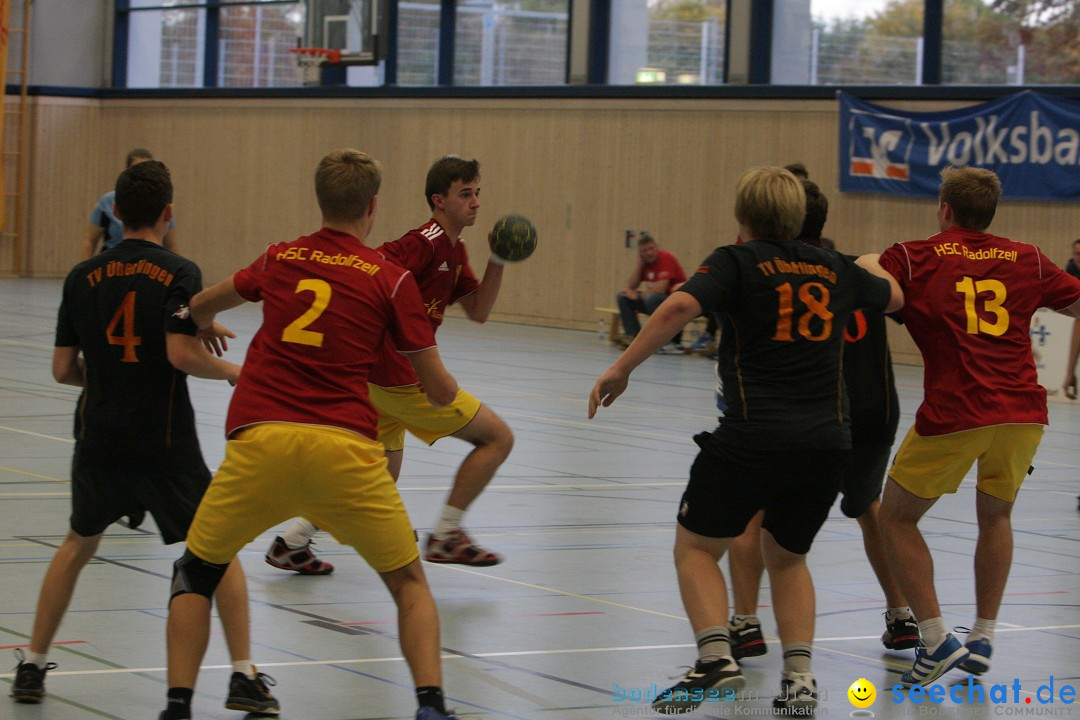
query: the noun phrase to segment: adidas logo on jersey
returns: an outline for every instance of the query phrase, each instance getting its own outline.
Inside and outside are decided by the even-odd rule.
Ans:
[[[447,271],[447,273],[450,269],[447,262],[445,261],[444,260],[438,269],[440,271]]]

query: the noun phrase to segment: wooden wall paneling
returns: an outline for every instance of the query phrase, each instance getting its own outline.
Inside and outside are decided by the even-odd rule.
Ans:
[[[113,181],[126,151],[143,144],[171,167],[176,185],[176,210],[182,251],[200,263],[209,283],[252,261],[268,242],[286,240],[316,229],[319,217],[311,183],[316,162],[331,149],[350,145],[367,151],[385,164],[379,215],[370,243],[376,246],[425,221],[429,212],[423,197],[423,180],[431,161],[447,153],[479,158],[482,164],[482,203],[478,225],[464,234],[478,273],[486,266],[486,234],[497,216],[510,211],[525,213],[537,224],[542,239],[534,257],[508,269],[493,319],[587,329],[596,328],[595,305],[608,306],[635,262],[636,250],[623,247],[626,229],[648,229],[691,271],[715,246],[733,241],[738,228],[733,217],[734,185],[740,173],[752,165],[804,162],[831,202],[826,232],[848,253],[879,251],[896,242],[936,233],[935,200],[838,193],[837,108],[833,101],[705,100],[494,100],[462,99],[114,100],[100,101],[41,99],[42,116],[35,129],[30,235],[35,275],[63,275],[74,260],[90,206]],[[1039,244],[1055,263],[1068,259],[1070,241],[1080,236],[1080,208],[1075,203],[1002,202],[993,231]],[[913,353],[903,333],[894,337],[898,357]],[[954,107],[953,103],[914,103],[923,108]]]
[[[24,243],[31,275],[63,277],[79,260],[82,240],[89,225],[91,210],[102,194],[113,185],[116,175],[122,167],[123,153],[111,153],[102,126],[99,100],[39,97],[31,99],[29,121],[32,134],[28,147],[27,218]]]

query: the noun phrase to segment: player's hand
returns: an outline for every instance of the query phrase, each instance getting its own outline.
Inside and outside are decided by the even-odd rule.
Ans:
[[[1078,398],[1077,380],[1075,372],[1070,372],[1066,377],[1064,385],[1064,391],[1066,396],[1070,399],[1074,399]]]
[[[624,392],[628,384],[629,376],[617,371],[613,368],[609,368],[598,380],[590,394],[588,418],[592,419],[600,406],[609,407],[614,401],[619,396]]]
[[[201,340],[204,346],[208,351],[217,356],[221,357],[228,347],[226,338],[235,338],[236,334],[231,331],[227,328],[216,322],[214,322],[211,326],[198,330],[196,337]]]
[[[631,300],[637,300],[640,294],[634,289],[626,289],[621,292],[621,294]]]

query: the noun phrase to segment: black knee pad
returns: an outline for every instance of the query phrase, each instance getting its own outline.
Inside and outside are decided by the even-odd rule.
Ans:
[[[179,595],[190,593],[199,594],[211,600],[228,567],[228,563],[224,564],[216,564],[202,560],[187,549],[183,556],[175,562],[170,597],[170,601]]]

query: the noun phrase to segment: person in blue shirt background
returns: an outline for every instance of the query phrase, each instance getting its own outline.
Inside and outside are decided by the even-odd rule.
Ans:
[[[123,225],[114,213],[115,191],[109,191],[100,198],[91,213],[90,224],[83,240],[81,259],[86,261],[99,251],[98,242],[104,239],[100,252],[111,248],[123,241]],[[153,159],[151,151],[141,148],[135,148],[127,154],[125,169],[144,161]],[[164,240],[164,248],[177,253],[175,223],[173,219]]]

